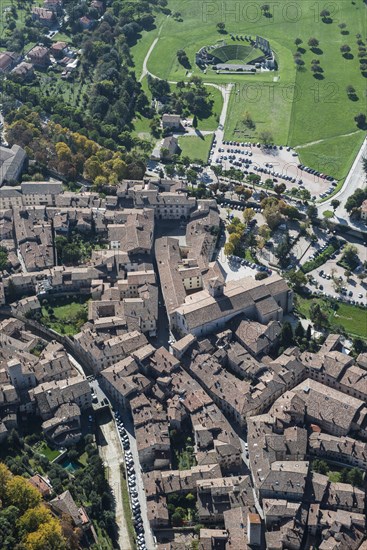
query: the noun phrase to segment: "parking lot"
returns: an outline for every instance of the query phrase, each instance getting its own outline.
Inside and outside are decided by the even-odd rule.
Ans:
[[[339,252],[324,264],[318,268],[309,273],[313,280],[313,284],[308,285],[309,289],[322,295],[344,301],[353,305],[360,305],[367,306],[367,298],[366,285],[358,277],[362,267],[358,267],[349,277],[345,277],[345,269],[337,264],[341,257],[342,252]]]
[[[276,146],[266,147],[256,144],[228,141],[221,142],[214,140],[209,159],[209,164],[220,165],[227,171],[232,167],[239,169],[245,173],[256,173],[261,176],[263,181],[270,178],[276,183],[283,183],[290,189],[295,186],[309,190],[313,199],[332,193],[337,183],[330,174],[322,174],[312,168],[300,164],[297,153],[289,147]]]

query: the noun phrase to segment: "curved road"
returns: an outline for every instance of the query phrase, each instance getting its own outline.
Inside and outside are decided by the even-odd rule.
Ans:
[[[341,189],[332,197],[317,205],[320,218],[322,216],[324,211],[332,209],[331,205],[331,201],[335,199],[339,200],[341,203],[335,212],[335,217],[339,223],[341,223],[355,226],[357,228],[362,229],[361,224],[359,223],[354,223],[350,219],[345,207],[346,200],[358,189],[366,186],[366,176],[363,169],[363,158],[367,156],[367,138],[365,138],[350,170]],[[365,226],[362,230],[366,231]]]

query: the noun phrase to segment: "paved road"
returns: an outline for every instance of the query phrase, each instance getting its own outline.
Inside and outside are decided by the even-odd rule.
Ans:
[[[336,199],[342,202],[335,212],[335,221],[346,225],[350,225],[366,230],[366,228],[361,227],[360,223],[351,221],[345,208],[345,204],[349,196],[353,194],[358,188],[366,187],[366,177],[363,170],[363,157],[367,157],[367,137],[362,144],[348,175],[342,187],[338,193],[318,206],[318,212],[320,217],[322,217],[324,211],[328,210],[332,210],[331,204],[331,200]]]
[[[118,541],[120,550],[132,550],[128,534],[122,499],[121,470],[121,466],[123,463],[123,452],[119,436],[113,419],[108,422],[99,426],[105,440],[105,444],[99,446],[100,455],[104,463],[107,467],[108,479],[115,501],[115,506],[116,522],[118,526]]]

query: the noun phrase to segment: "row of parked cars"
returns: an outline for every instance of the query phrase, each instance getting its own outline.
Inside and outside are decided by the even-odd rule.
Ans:
[[[217,200],[218,204],[220,204],[222,208],[231,208],[234,210],[245,210],[246,208],[250,208],[255,211],[253,212],[260,213],[264,210],[260,207],[255,207],[251,206],[249,207],[244,204],[238,205],[240,204],[234,205],[229,201],[221,200]]]
[[[268,149],[273,149],[275,150],[279,148],[281,151],[283,148],[282,144],[278,147],[277,145],[263,145],[260,143],[243,142],[227,141],[222,141],[223,145],[228,145],[240,147],[255,147],[255,146],[259,148],[261,147],[265,147]],[[287,151],[291,151],[291,147],[287,146],[288,147],[284,147]]]
[[[325,179],[332,182],[335,182],[335,186],[336,184],[336,179],[331,176],[321,173],[318,171],[307,166],[301,165],[303,164],[298,164],[298,168],[309,173],[317,176],[323,179]]]
[[[121,417],[118,412],[115,412],[115,418],[118,430],[125,453],[125,460],[127,476],[127,480],[129,492],[134,525],[137,537],[137,546],[138,550],[147,550],[145,542],[143,520],[142,522],[141,509],[136,484],[137,482],[133,457],[130,448],[130,442]]]
[[[240,264],[240,265],[249,267],[258,271],[262,271],[265,272],[270,275],[272,274],[272,270],[268,267],[256,264],[248,260],[240,258],[240,257],[234,255],[230,255],[228,258],[229,262],[236,264]]]
[[[284,179],[291,182],[295,183],[297,182],[296,178],[292,177],[293,176],[288,175],[272,170],[272,165],[267,166],[269,167],[264,167],[254,166],[254,170],[261,173],[268,174],[272,176]],[[302,179],[299,179],[297,183],[302,184],[303,183]]]

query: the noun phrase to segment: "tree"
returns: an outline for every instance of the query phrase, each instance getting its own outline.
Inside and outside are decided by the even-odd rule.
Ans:
[[[263,208],[263,215],[268,225],[271,230],[275,229],[284,219],[281,213],[280,209],[279,200],[274,197],[270,197],[263,200],[261,204]]]
[[[367,157],[363,157],[362,159],[363,165],[363,169],[366,176],[367,176]]]
[[[362,487],[363,483],[363,472],[358,468],[355,467],[348,471],[347,478],[349,483],[354,486],[358,486]]]
[[[192,124],[195,129],[198,127],[198,120],[196,115],[194,115]]]
[[[296,38],[294,42],[297,47],[299,47],[303,42],[304,41],[300,38]]]
[[[176,511],[172,514],[171,518],[173,526],[180,526],[183,524],[183,520],[180,513]]]
[[[261,7],[261,9],[264,15],[267,16],[269,14],[270,8],[269,4],[263,4]]]
[[[319,45],[319,41],[315,38],[313,37],[308,40],[308,46],[312,49],[314,49],[318,47]]]
[[[38,506],[28,509],[21,517],[18,524],[21,530],[26,533],[30,533],[37,530],[41,524],[46,523],[53,517],[49,509],[48,509],[42,504],[38,505]]]
[[[338,26],[342,32],[343,35],[343,31],[346,29],[347,25],[344,23],[340,23]]]
[[[322,17],[323,22],[329,22],[330,20],[330,12],[328,10],[324,9],[320,12],[321,19]]]
[[[316,74],[320,74],[324,71],[323,70],[320,65],[316,64],[312,64],[311,67],[311,71]]]
[[[305,331],[303,326],[301,322],[299,321],[295,329],[295,336],[296,336],[298,340],[302,340],[305,336]]]
[[[226,33],[225,32],[225,24],[224,22],[220,22],[216,25],[218,32],[220,32],[222,34]]]
[[[60,523],[54,518],[50,518],[47,523],[43,523],[36,531],[29,533],[25,539],[25,545],[28,550],[43,550],[47,549],[58,550],[67,550],[66,542],[62,534]]]
[[[329,469],[327,462],[323,460],[322,460],[317,459],[312,462],[312,470],[318,473],[325,475],[328,473]]]
[[[285,237],[278,245],[275,249],[274,252],[279,261],[281,267],[286,267],[288,261],[288,257],[291,246],[289,235],[288,232]]]
[[[254,186],[258,184],[261,180],[261,176],[260,176],[257,174],[250,174],[246,177],[246,181]]]
[[[334,198],[331,202],[331,205],[333,209],[334,213],[335,213],[336,210],[339,206],[341,204],[339,200],[335,199]]]
[[[173,177],[175,173],[175,167],[171,164],[167,165],[166,164],[165,170],[168,177]]]
[[[251,115],[248,111],[246,111],[243,118],[243,123],[248,129],[253,130],[256,128],[256,125]]]
[[[299,291],[307,282],[307,279],[304,273],[300,270],[292,270],[287,273],[287,278],[295,290]]]
[[[312,219],[317,218],[318,213],[318,209],[317,208],[314,204],[310,204],[307,209],[306,213],[308,217]]]
[[[276,185],[275,184],[274,189],[275,193],[279,196],[285,192],[286,188],[287,188],[285,183],[281,183]]]
[[[9,266],[8,253],[6,248],[2,246],[0,246],[0,270],[4,270],[5,269]]]
[[[327,317],[325,313],[323,312],[319,303],[317,303],[313,302],[310,307],[310,316],[311,320],[315,325],[317,327],[321,327],[319,328],[326,327],[328,324]]]
[[[246,225],[248,225],[250,221],[254,218],[255,214],[254,210],[250,208],[246,208],[243,212],[243,218]]]
[[[355,88],[351,85],[349,85],[346,87],[346,91],[349,98],[354,97],[356,96],[356,92]]]
[[[356,122],[358,128],[363,129],[367,128],[366,127],[366,116],[364,113],[360,113],[354,117],[354,121]]]
[[[306,337],[307,341],[311,341],[312,334],[311,325],[308,325],[307,328],[306,333]]]
[[[349,54],[351,50],[350,46],[345,44],[340,47],[341,54],[342,53],[344,55]]]
[[[3,502],[6,496],[6,491],[7,485],[10,480],[12,476],[12,475],[9,469],[5,464],[1,463],[0,464],[0,498]]]
[[[274,141],[274,139],[272,133],[269,131],[265,130],[259,133],[259,138],[260,142],[264,144],[265,146],[272,145]]]
[[[361,339],[360,338],[357,338],[353,339],[353,347],[356,355],[358,355],[367,351],[367,346],[365,342]]]
[[[233,243],[228,241],[228,242],[225,243],[224,248],[224,252],[226,256],[230,256],[234,254],[235,251],[235,247]]]
[[[352,270],[354,270],[357,265],[359,264],[358,251],[357,247],[351,244],[349,244],[344,247],[342,258],[343,262],[348,265],[348,267]]]
[[[294,56],[295,58],[294,60],[297,67],[299,69],[305,65],[305,62],[301,58]]]
[[[38,490],[31,485],[26,479],[19,475],[13,477],[8,481],[6,489],[6,501],[12,505],[16,506],[22,513],[28,509],[37,506],[41,501],[41,496]]]
[[[293,330],[291,324],[287,321],[285,322],[284,322],[281,330],[280,341],[282,346],[286,348],[293,344],[294,340]]]
[[[364,200],[367,199],[367,189],[358,188],[353,194],[349,196],[345,204],[346,209],[349,213],[356,209],[360,207]]]

